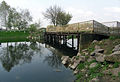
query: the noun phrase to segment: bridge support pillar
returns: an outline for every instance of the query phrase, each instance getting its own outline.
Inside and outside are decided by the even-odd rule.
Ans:
[[[74,48],[74,35],[72,35],[72,48]]]
[[[63,44],[66,45],[67,45],[67,36],[65,35],[63,35]]]
[[[79,50],[80,38],[80,34],[78,34],[77,37],[77,52]]]

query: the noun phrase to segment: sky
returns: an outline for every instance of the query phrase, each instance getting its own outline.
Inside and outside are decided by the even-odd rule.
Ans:
[[[34,22],[35,21],[38,21],[40,19],[42,23],[42,26],[46,27],[46,26],[50,24],[49,20],[46,20],[42,14],[42,13],[46,11],[46,9],[50,7],[51,6],[57,5],[61,7],[61,8],[67,12],[71,13],[73,17],[72,20],[68,23],[72,24],[71,23],[83,22],[81,21],[95,20],[99,22],[114,21],[120,21],[120,0],[4,0],[5,1],[12,7],[24,9],[29,9],[30,12],[33,17]],[[0,0],[0,4],[3,1],[3,0]]]

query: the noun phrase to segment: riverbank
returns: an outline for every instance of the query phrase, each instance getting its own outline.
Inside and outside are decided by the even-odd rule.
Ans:
[[[63,56],[61,59],[63,64],[67,65],[70,68],[74,70],[74,75],[75,73],[77,80],[76,78],[76,82],[109,82],[107,81],[112,82],[120,82],[120,38],[118,37],[110,37],[109,39],[101,40],[103,41],[98,41],[94,40],[89,46],[89,47],[83,50],[79,51],[80,52],[76,55],[78,56],[72,56],[74,57],[70,58],[67,56]]]
[[[21,31],[0,31],[0,42],[10,42],[23,41],[27,40],[28,35],[29,37],[29,32]]]

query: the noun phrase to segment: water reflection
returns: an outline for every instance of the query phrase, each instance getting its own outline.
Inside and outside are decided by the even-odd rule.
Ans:
[[[41,43],[33,42],[28,43],[24,42],[19,42],[21,43],[14,42],[16,43],[6,43],[6,48],[4,44],[4,48],[3,46],[2,49],[0,53],[0,60],[2,64],[2,65],[6,71],[10,72],[10,71],[14,66],[19,64],[20,65],[24,64],[25,63],[31,63],[32,58],[35,54],[39,54],[39,57],[43,56],[43,54],[47,51],[43,51],[42,49],[43,47],[39,44]],[[48,65],[53,68],[57,68],[61,67],[62,64],[61,63],[60,57],[64,54],[60,52],[58,52],[60,51],[48,45],[47,46],[46,44],[47,48],[52,52],[46,55],[45,56],[43,62],[47,62]]]
[[[77,55],[78,51],[73,49],[73,48],[63,45],[58,45],[60,46],[57,45],[47,44],[45,47],[49,49],[51,49],[49,50],[56,54],[60,56],[62,55],[60,54],[66,55],[70,57],[74,57],[72,56]]]
[[[12,68],[13,67],[18,64],[29,63],[30,63],[34,52],[29,50],[29,46],[25,43],[21,43],[19,44],[15,43],[14,45],[12,44],[9,45],[9,43],[7,43],[7,47],[4,47],[2,50],[1,57],[0,55],[0,60],[2,64],[6,71],[7,69],[8,73]]]
[[[57,49],[48,45],[39,43],[37,42],[13,42],[11,43],[1,43],[0,52],[0,77],[0,81],[7,82],[8,82],[9,79],[9,82],[34,82],[32,81],[38,82],[42,82],[40,81],[46,82],[50,81],[51,82],[73,82],[71,81],[75,78],[74,77],[71,70],[66,68],[65,67],[65,66],[61,64],[61,60],[60,60],[62,55],[66,55],[59,49]],[[63,70],[60,73],[56,72],[55,73],[56,69],[58,69]],[[20,77],[20,80],[16,79],[16,76]],[[54,75],[56,76],[53,76]]]
[[[77,54],[77,50],[73,50],[72,48],[65,46],[61,45],[61,47],[56,45],[46,44],[45,47],[49,49],[53,54],[51,55],[46,56],[44,62],[47,62],[49,66],[53,67],[54,68],[59,68],[62,64],[61,63],[61,59],[62,55],[67,55],[71,57],[72,57]]]
[[[61,63],[60,56],[57,56],[57,55],[53,53],[52,55],[49,55],[45,57],[44,62],[47,62],[49,66],[54,67],[52,68],[57,68],[61,67],[62,64]]]

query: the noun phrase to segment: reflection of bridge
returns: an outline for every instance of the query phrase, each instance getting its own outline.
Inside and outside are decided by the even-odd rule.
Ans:
[[[77,49],[79,49],[79,45],[80,35],[79,33],[64,33],[66,32],[62,33],[56,32],[57,33],[53,32],[46,32],[45,36],[46,35],[45,39],[46,38],[45,40],[50,43],[61,45],[62,42],[63,45],[67,45],[67,41],[69,37],[67,36],[71,36],[72,40],[72,44],[68,43],[72,46],[73,49],[74,47],[74,37],[78,38],[77,39],[77,46],[78,44]]]
[[[119,35],[120,33],[120,27],[116,26],[117,27],[109,27],[103,24],[93,20],[89,21],[79,23],[71,24],[70,24],[64,27],[47,27],[45,35],[45,41],[48,42],[59,45],[59,44],[63,43],[61,44],[67,45],[67,41],[70,37],[72,39],[72,43],[69,45],[73,46],[71,47],[74,48],[74,38],[77,38],[77,51],[80,47],[79,48],[79,44],[84,43],[86,43],[92,41],[96,39],[97,40],[101,40],[99,39],[105,38],[105,36],[115,35]],[[117,25],[119,24],[117,23],[116,23]]]

